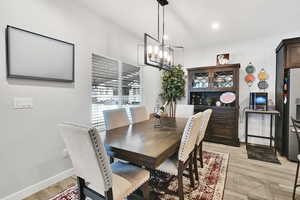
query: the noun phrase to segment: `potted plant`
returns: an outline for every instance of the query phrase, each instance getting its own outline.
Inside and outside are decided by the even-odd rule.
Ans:
[[[166,100],[167,105],[169,105],[169,113],[170,117],[175,117],[176,109],[176,102],[181,99],[181,97],[185,96],[185,82],[184,72],[181,65],[176,65],[178,66],[172,66],[169,71],[164,71],[162,75],[162,92],[160,95],[165,102]]]
[[[208,98],[207,96],[206,101],[209,106],[211,106],[214,100],[213,98],[209,97]]]

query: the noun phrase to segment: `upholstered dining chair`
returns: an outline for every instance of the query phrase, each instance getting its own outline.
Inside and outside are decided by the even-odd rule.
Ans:
[[[167,173],[173,175],[177,176],[178,180],[178,195],[180,200],[184,200],[183,185],[183,171],[188,167],[189,171],[189,175],[191,186],[192,187],[194,187],[194,183],[193,160],[193,152],[200,127],[200,123],[202,119],[202,115],[198,114],[197,116],[195,115],[189,117],[188,121],[186,124],[181,140],[180,147],[178,152],[179,153],[174,155],[170,158],[162,163],[157,169],[159,171]]]
[[[120,109],[104,110],[103,113],[105,124],[106,131],[107,130],[109,130],[125,126],[127,126],[130,124],[127,113],[125,108],[118,108]]]
[[[108,159],[105,149],[97,129],[93,128],[92,129],[79,125],[69,123],[65,123],[60,125],[61,134],[71,159],[77,177],[80,196],[80,200],[85,200],[86,197],[96,200],[104,199],[111,200],[121,200],[125,198],[141,186],[143,186],[144,198],[148,200],[147,183],[149,176],[149,172],[136,166],[120,162],[116,162],[110,165]]]
[[[194,155],[194,165],[196,180],[198,181],[199,179],[197,163],[197,160],[199,159],[201,166],[202,169],[203,167],[203,154],[202,147],[203,141],[206,131],[210,118],[212,113],[212,109],[208,109],[201,113],[196,113],[202,115],[202,120],[200,124],[200,128],[198,134],[197,141],[195,146]],[[199,153],[199,158],[197,158],[198,156]]]
[[[177,105],[176,106],[176,110],[175,117],[182,118],[188,118],[194,114],[194,105],[187,105],[179,104]]]
[[[298,182],[299,169],[300,165],[300,134],[299,136],[300,132],[300,120],[295,120],[297,119],[292,118],[292,121],[294,129],[294,133],[296,134],[298,142],[298,149],[297,162],[297,166],[295,180],[293,191],[293,200],[295,200],[296,190],[296,188],[300,186],[300,184],[296,183]]]
[[[149,118],[149,116],[145,106],[140,106],[136,107],[130,107],[130,111],[132,118],[132,124],[137,123],[148,120]]]

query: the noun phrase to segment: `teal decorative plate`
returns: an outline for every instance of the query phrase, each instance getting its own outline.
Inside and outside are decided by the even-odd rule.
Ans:
[[[251,62],[247,65],[246,69],[245,69],[248,74],[251,74],[255,72],[255,68],[252,64]]]

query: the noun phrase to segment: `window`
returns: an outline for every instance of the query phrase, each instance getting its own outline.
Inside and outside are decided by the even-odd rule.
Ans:
[[[140,80],[140,68],[135,66],[124,63],[122,63],[122,77],[121,75],[122,83],[122,105],[133,105],[140,104],[141,102],[141,98],[140,91],[141,93]]]
[[[129,107],[139,105],[141,102],[141,95],[140,72],[140,68],[135,66],[101,56],[93,54],[92,57],[92,125],[100,130],[104,130],[105,128],[104,120],[102,111],[116,108],[125,107],[128,113]],[[129,116],[130,121],[132,116]]]

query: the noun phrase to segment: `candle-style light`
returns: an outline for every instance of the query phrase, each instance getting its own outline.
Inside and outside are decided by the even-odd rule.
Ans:
[[[148,57],[151,59],[153,56],[153,48],[150,44],[148,47]]]
[[[159,51],[159,47],[157,46],[155,46],[154,49],[154,55],[155,59],[157,59]]]

